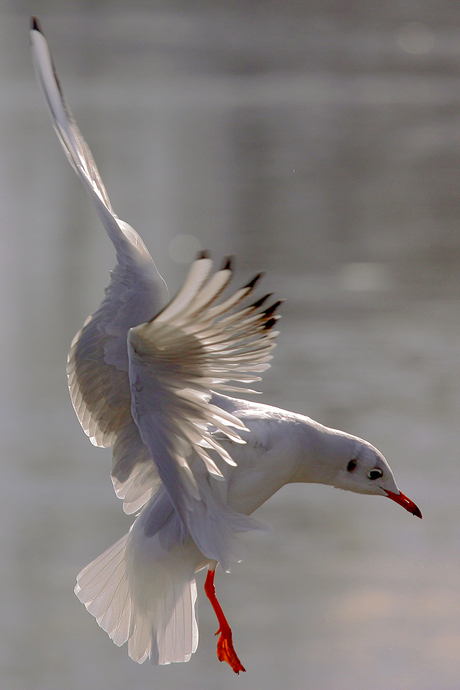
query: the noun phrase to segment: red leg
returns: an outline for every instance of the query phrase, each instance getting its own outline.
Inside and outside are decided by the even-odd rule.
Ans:
[[[245,672],[245,668],[242,665],[233,647],[232,632],[221,607],[217,599],[215,589],[214,582],[215,570],[208,570],[204,588],[206,594],[212,605],[218,620],[219,628],[216,634],[220,634],[217,646],[217,656],[220,661],[226,661],[232,668],[235,673],[239,674],[240,671]]]

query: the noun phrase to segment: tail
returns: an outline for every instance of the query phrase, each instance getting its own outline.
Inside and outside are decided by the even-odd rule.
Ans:
[[[127,642],[129,657],[142,664],[148,657],[153,664],[165,664],[188,661],[198,645],[198,630],[195,612],[197,594],[192,557],[188,549],[177,542],[170,548],[161,544],[164,539],[163,529],[151,537],[146,537],[143,528],[138,528],[135,522],[131,531],[79,573],[75,593],[112,640],[119,646]],[[170,523],[178,519],[175,514],[171,514],[164,529],[170,533],[172,527]]]

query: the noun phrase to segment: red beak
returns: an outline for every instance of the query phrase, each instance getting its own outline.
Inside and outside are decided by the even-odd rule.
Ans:
[[[407,511],[420,518],[422,518],[421,512],[414,502],[412,501],[401,492],[397,493],[384,489],[388,497],[406,509]]]

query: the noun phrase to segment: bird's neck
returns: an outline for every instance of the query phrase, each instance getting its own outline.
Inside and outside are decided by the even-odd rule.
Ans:
[[[243,412],[240,416],[250,432],[241,434],[247,444],[241,445],[228,442],[230,453],[238,466],[226,470],[229,476],[228,489],[228,503],[235,511],[250,514],[286,484],[299,482],[310,483],[334,484],[334,479],[337,471],[344,462],[345,453],[351,452],[356,440],[351,436],[324,426],[307,417],[268,406],[245,403],[241,406]]]
[[[326,427],[309,419],[299,430],[296,446],[295,468],[289,482],[296,482],[330,484],[334,484],[334,477],[344,461],[345,456],[352,455],[357,441],[355,437],[340,431]]]

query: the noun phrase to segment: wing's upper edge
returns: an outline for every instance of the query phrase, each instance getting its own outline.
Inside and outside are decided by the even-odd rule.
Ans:
[[[99,197],[109,211],[113,213],[110,201],[90,151],[79,130],[64,97],[63,93],[49,49],[48,45],[37,19],[34,17],[30,34],[32,55],[37,76],[48,104],[55,130],[70,163],[79,176],[90,185],[91,191]]]
[[[100,218],[117,251],[118,258],[121,263],[134,252],[135,258],[140,264],[151,264],[156,274],[156,279],[165,283],[157,272],[152,259],[144,243],[139,235],[131,226],[117,218],[113,210],[106,190],[90,150],[79,129],[64,96],[47,42],[37,19],[33,17],[30,31],[31,49],[35,70],[49,108],[54,128],[68,160],[83,183],[91,197]]]

